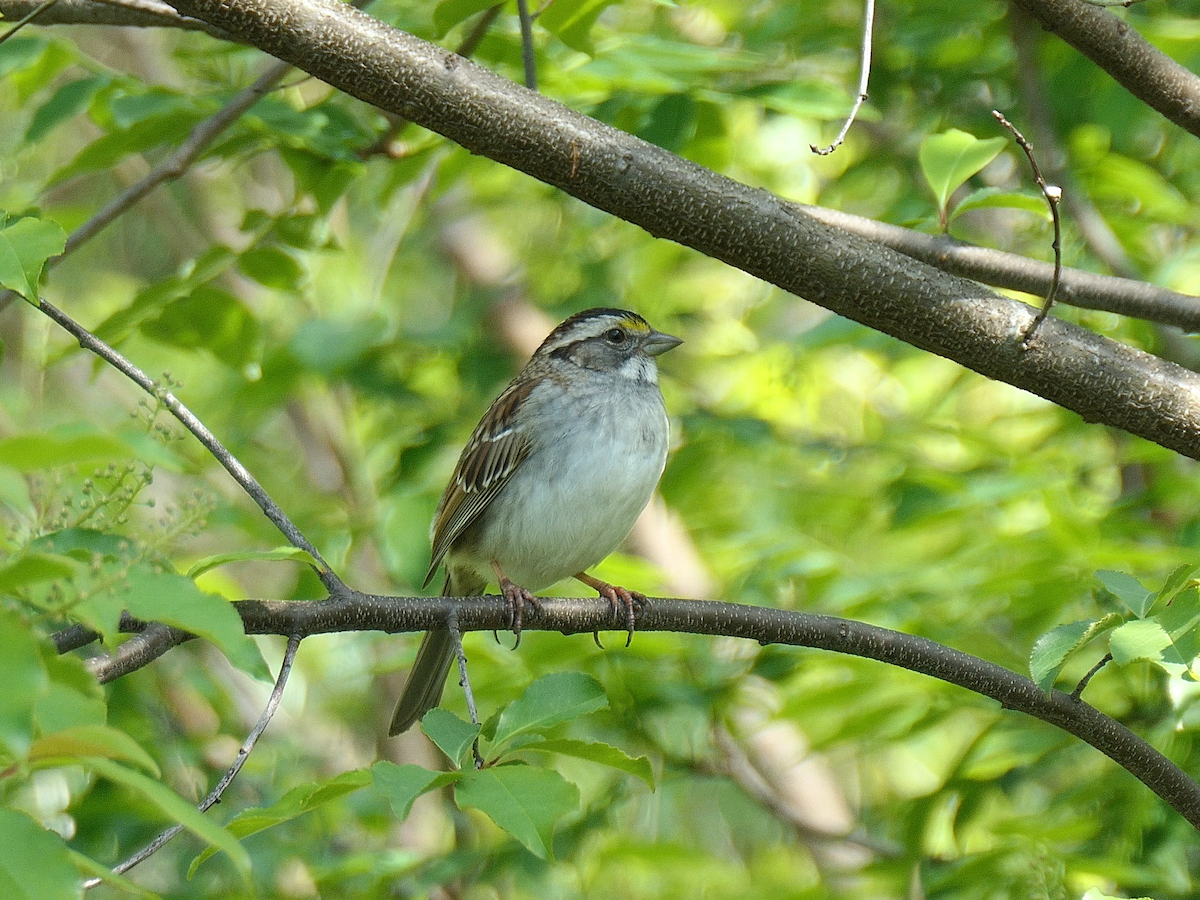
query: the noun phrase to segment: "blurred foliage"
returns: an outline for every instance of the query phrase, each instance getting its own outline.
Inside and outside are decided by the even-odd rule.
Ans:
[[[1086,696],[1192,772],[1200,772],[1189,658],[1153,663],[1183,624],[1152,605],[1164,590],[1196,606],[1196,591],[1169,576],[1194,569],[1200,529],[1196,464],[828,314],[714,261],[661,241],[411,125],[393,136],[382,114],[294,74],[231,127],[185,177],[156,191],[44,278],[39,291],[168,384],[237,455],[353,587],[386,593],[415,593],[428,563],[427,523],[465,437],[520,362],[505,329],[525,303],[556,319],[590,305],[627,305],[688,342],[663,363],[675,447],[661,490],[702,557],[718,599],[843,615],[922,635],[1021,671],[1070,687],[1102,656],[1101,633],[1126,655],[1094,676]],[[852,657],[650,633],[600,651],[588,637],[527,633],[517,654],[477,633],[465,640],[484,720],[550,672],[582,673],[603,687],[608,707],[554,722],[488,790],[526,779],[555,811],[553,840],[543,817],[508,828],[481,787],[458,809],[444,790],[405,806],[433,783],[396,774],[447,763],[424,737],[382,737],[417,639],[354,633],[307,639],[278,716],[210,821],[235,823],[216,835],[201,824],[130,874],[143,889],[168,897],[246,897],[251,876],[261,897],[969,897],[1196,896],[1195,831],[1138,782],[1082,743],[954,687]],[[283,642],[229,634],[226,598],[318,599],[322,587],[212,459],[116,373],[99,365],[23,302],[0,311],[0,803],[0,894],[49,898],[77,895],[75,872],[124,859],[181,813],[163,794],[199,800],[233,758],[269,692],[258,649],[276,669]],[[1049,260],[1051,233],[1021,156],[990,117],[996,107],[1026,131],[1031,102],[1047,103],[1062,160],[1147,281],[1200,293],[1200,147],[1054,38],[1034,34],[1041,97],[1022,94],[1007,9],[997,4],[902,0],[880,5],[869,103],[837,153],[817,158],[852,103],[861,26],[860,2],[557,0],[535,27],[540,86],[548,95],[726,174],[793,198],[936,232],[948,215],[954,236]],[[199,35],[130,30],[30,28],[0,46],[0,281],[30,296],[54,243],[143,173],[260,71],[262,54]],[[117,612],[133,598],[217,642],[194,642],[100,690],[75,654],[57,658],[43,636],[67,622],[88,622],[112,637]],[[425,38],[456,47],[486,2],[379,0],[371,13]],[[1188,68],[1200,66],[1197,2],[1118,12]],[[1113,338],[1189,361],[1191,344],[1149,324],[1060,307],[1056,312]],[[516,12],[507,7],[476,52],[481,64],[520,78]],[[921,147],[956,131],[983,141],[982,171],[931,166]],[[619,554],[597,570],[651,594],[669,589],[671,569]],[[1106,271],[1068,216],[1065,263]],[[445,719],[426,728],[457,757],[465,734]],[[450,686],[445,706],[465,719],[462,693]],[[93,897],[125,895],[129,883],[98,887]],[[201,867],[206,841],[228,850]]]

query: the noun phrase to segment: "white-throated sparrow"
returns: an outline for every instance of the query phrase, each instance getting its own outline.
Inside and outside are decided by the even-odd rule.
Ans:
[[[467,444],[437,508],[431,528],[432,559],[425,584],[444,560],[448,572],[443,596],[477,596],[494,578],[511,607],[513,629],[519,633],[523,604],[535,602],[531,593],[572,575],[624,609],[632,630],[634,603],[642,596],[587,575],[584,571],[611,553],[626,537],[651,496],[665,466],[670,431],[657,378],[656,357],[681,343],[681,339],[653,330],[641,316],[625,310],[601,308],[575,314],[552,331],[520,373],[486,411]],[[446,629],[426,633],[394,715],[389,734],[400,734],[439,703],[453,655],[452,641]]]

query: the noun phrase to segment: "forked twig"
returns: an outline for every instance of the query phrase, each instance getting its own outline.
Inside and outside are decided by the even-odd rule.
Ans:
[[[238,774],[254,748],[259,738],[275,714],[291,671],[301,637],[294,635],[289,639],[274,688],[258,721],[241,746],[233,763],[198,808],[202,814],[220,801],[223,794]],[[119,876],[154,854],[183,830],[183,826],[178,824],[161,833],[145,847],[113,868],[112,872]],[[102,879],[98,877],[84,881],[83,888],[89,889],[101,883]]]
[[[1036,181],[1047,201],[1052,215],[1054,234],[1052,245],[1055,260],[1053,278],[1042,308],[1035,317],[1023,336],[1021,343],[1024,348],[1028,347],[1036,331],[1051,310],[1060,284],[1062,266],[1061,253],[1061,225],[1058,205],[1062,198],[1062,191],[1060,187],[1048,184],[1042,174],[1034,156],[1032,146],[1018,129],[997,109],[991,112],[999,123],[1008,130],[1025,153],[1030,164]]]
[[[863,103],[868,99],[867,91],[869,82],[871,62],[874,12],[874,0],[866,0],[864,16],[864,26],[859,80],[857,97],[849,115],[832,143],[821,149],[810,143],[810,150],[819,155],[829,155],[842,144]]]

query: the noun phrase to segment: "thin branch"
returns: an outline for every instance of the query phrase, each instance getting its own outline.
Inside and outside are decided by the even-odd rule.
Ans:
[[[1020,106],[1024,113],[1033,142],[1044,149],[1042,163],[1049,178],[1064,188],[1064,209],[1090,249],[1115,274],[1127,279],[1140,279],[1141,273],[1106,220],[1077,182],[1067,164],[1068,155],[1056,138],[1051,97],[1039,72],[1038,39],[1041,31],[1023,9],[1010,0],[1008,7],[1009,33],[1016,54],[1015,73]]]
[[[277,84],[292,67],[288,63],[275,62],[249,86],[238,93],[222,108],[195,126],[184,141],[172,154],[157,164],[143,177],[113,198],[68,236],[63,253],[47,260],[43,271],[47,271],[110,224],[158,186],[181,177],[200,156],[209,145]],[[6,290],[0,293],[0,311],[19,296],[14,291]]]
[[[258,721],[241,746],[235,760],[198,808],[202,814],[219,802],[225,791],[236,777],[276,712],[289,677],[300,642],[301,636],[291,635],[289,639],[274,688]],[[119,875],[129,870],[159,850],[183,829],[183,825],[175,825],[163,832],[144,848],[113,868],[112,873]],[[103,879],[94,878],[84,882],[84,888],[96,887]]]
[[[864,22],[860,70],[857,97],[848,116],[833,142],[822,149],[810,143],[810,150],[819,155],[829,155],[842,144],[863,103],[868,99],[868,87],[870,75],[875,0],[866,0],[864,15]]]
[[[1006,709],[1021,711],[1082,739],[1130,772],[1200,830],[1200,784],[1139,736],[1090,705],[1061,691],[1044,692],[1032,680],[988,661],[920,637],[837,617],[719,602],[649,598],[637,623],[640,632],[660,631],[743,638],[760,643],[810,647],[872,659],[933,677],[998,701]],[[352,592],[318,602],[247,600],[234,603],[248,634],[280,634],[296,637],[368,629],[396,633],[444,628],[452,615],[461,632],[507,628],[512,614],[503,597],[388,597]],[[624,615],[603,598],[540,598],[539,608],[531,610],[524,628],[572,634],[624,629]]]
[[[990,285],[1045,297],[1054,281],[1054,265],[998,250],[973,245],[942,234],[932,235],[836,210],[812,206],[800,206],[804,212],[816,219],[897,251],[948,273]],[[1063,266],[1055,301],[1076,307],[1100,310],[1175,326],[1187,332],[1200,332],[1200,298],[1128,278],[1107,276]]]
[[[1052,282],[1042,307],[1023,335],[1022,344],[1027,348],[1035,333],[1052,308],[1060,284],[1062,267],[1061,250],[1061,224],[1059,210],[1059,203],[1062,198],[1062,191],[1060,187],[1048,184],[1042,174],[1034,155],[1032,146],[1018,129],[997,109],[991,112],[999,123],[1009,131],[1024,152],[1031,166],[1036,182],[1042,191],[1051,211],[1054,235],[1052,245],[1055,260]]]
[[[522,43],[522,58],[524,73],[524,84],[529,90],[537,91],[537,76],[532,33],[532,21],[528,7],[528,0],[516,0]]]
[[[452,610],[447,619],[446,625],[455,653],[459,675],[459,684],[463,691],[471,723],[478,726],[480,722],[472,688],[470,682],[468,671],[468,663],[463,646],[461,632],[458,626],[456,613]],[[472,751],[475,769],[482,769],[486,763],[479,750],[479,741],[478,736],[472,743]]]
[[[140,369],[111,346],[97,337],[69,316],[43,299],[36,307],[77,339],[82,348],[95,354],[161,402],[200,442],[257,504],[267,517],[293,545],[308,552],[319,564],[316,572],[332,595],[348,589],[324,560],[317,549],[303,534],[240,461],[230,453],[216,437],[167,387],[152,380]]]
[[[1072,699],[1079,700],[1082,694],[1092,679],[1108,662],[1112,661],[1113,657],[1111,653],[1106,653],[1084,676],[1075,687],[1071,693]]]
[[[58,0],[45,0],[14,24],[7,32],[0,36],[0,45],[8,40],[27,25],[37,19],[60,1]]]
[[[85,664],[100,683],[108,683],[152,663],[172,648],[195,637],[186,631],[159,623],[138,623],[140,627],[134,637],[122,643],[111,653],[88,659]]]

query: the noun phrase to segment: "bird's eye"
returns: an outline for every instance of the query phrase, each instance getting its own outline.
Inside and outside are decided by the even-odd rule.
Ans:
[[[605,333],[604,338],[610,343],[615,345],[624,342],[625,334],[623,330],[619,328],[612,328]]]

